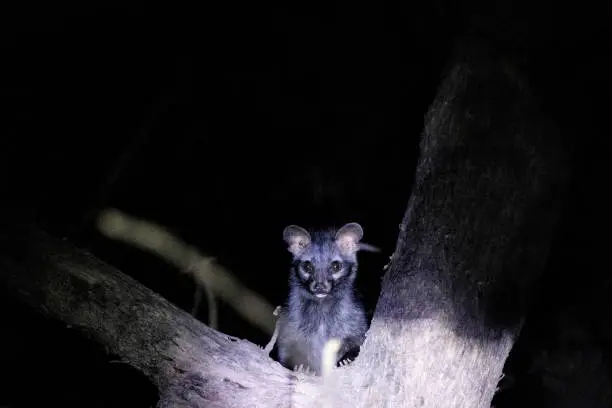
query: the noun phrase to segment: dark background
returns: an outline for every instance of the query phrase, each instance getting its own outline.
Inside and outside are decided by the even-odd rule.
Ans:
[[[609,14],[605,5],[516,2],[438,2],[259,2],[161,6],[106,2],[3,5],[0,11],[2,70],[0,77],[2,109],[0,158],[5,211],[31,215],[42,228],[89,250],[186,310],[191,310],[195,286],[191,279],[149,254],[103,237],[95,228],[96,211],[110,206],[165,226],[240,276],[242,282],[276,305],[285,300],[289,257],[280,234],[287,224],[310,226],[359,222],[365,229],[364,241],[382,248],[381,254],[362,254],[359,287],[370,310],[374,309],[383,267],[393,250],[412,184],[424,115],[435,94],[455,40],[470,35],[518,58],[545,110],[574,148],[574,188],[546,279],[534,297],[535,309],[522,356],[556,343],[562,335],[548,327],[569,314],[581,317],[589,334],[585,343],[608,336],[606,313],[608,306],[607,276],[598,265],[605,264],[610,220],[605,196],[610,148],[608,123],[611,79]],[[0,394],[0,404],[28,407],[57,404],[68,406],[152,406],[156,395],[148,383],[90,343],[41,318],[5,296],[0,314],[5,326],[0,364],[10,379]],[[269,339],[246,323],[227,306],[221,305],[219,330],[264,345]],[[36,393],[28,392],[32,373],[43,380]],[[204,303],[199,318],[206,319]]]

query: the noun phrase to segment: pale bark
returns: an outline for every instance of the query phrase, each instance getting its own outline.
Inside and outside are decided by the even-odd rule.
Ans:
[[[566,182],[561,141],[542,119],[523,80],[511,64],[479,48],[462,48],[427,116],[413,191],[401,228],[395,254],[383,281],[382,290],[369,333],[358,359],[322,378],[290,372],[271,360],[262,349],[246,341],[236,340],[212,330],[115,269],[61,241],[34,230],[20,229],[2,232],[1,278],[24,302],[86,333],[147,375],[161,389],[160,407],[375,407],[480,408],[489,407],[508,354],[521,328],[526,291],[544,269],[563,186]]]
[[[120,356],[122,360],[137,368],[162,390],[178,386],[184,391],[194,377],[191,372],[201,373],[202,378],[211,380],[204,388],[209,391],[199,400],[200,404],[187,406],[215,406],[208,403],[224,396],[237,395],[235,388],[250,387],[258,384],[265,388],[263,380],[268,381],[271,388],[288,391],[288,371],[269,358],[262,348],[249,342],[228,336],[211,329],[134,280],[85,251],[76,248],[66,241],[55,238],[31,226],[16,226],[6,223],[1,227],[0,240],[3,250],[0,260],[0,283],[16,297],[50,318],[64,322],[69,330],[77,330],[92,340],[104,345],[111,353]],[[251,398],[251,403],[218,406],[260,406],[262,399]],[[161,406],[182,406],[174,401]],[[279,387],[274,386],[275,381],[279,383]]]

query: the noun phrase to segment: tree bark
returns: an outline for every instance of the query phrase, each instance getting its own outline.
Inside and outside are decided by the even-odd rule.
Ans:
[[[33,308],[51,318],[64,322],[69,329],[77,330],[92,340],[103,344],[110,352],[141,371],[161,390],[180,392],[185,402],[162,400],[159,406],[226,407],[261,407],[262,398],[245,397],[252,386],[259,384],[264,391],[269,385],[268,396],[275,391],[289,390],[288,381],[289,372],[271,359],[260,347],[249,342],[228,336],[211,329],[141,284],[88,253],[31,226],[5,223],[0,230],[0,243],[2,250],[0,257],[0,288],[4,288]],[[199,398],[191,397],[188,391],[193,381],[202,388],[194,392]],[[238,399],[231,403],[233,394]],[[288,401],[279,397],[277,401]]]
[[[352,368],[359,373],[351,380],[356,387],[368,385],[372,389],[363,406],[381,406],[380,394],[393,406],[489,408],[508,354],[520,331],[525,314],[529,289],[544,270],[555,228],[569,181],[568,163],[561,137],[542,115],[518,69],[508,60],[479,45],[462,44],[456,48],[458,56],[427,115],[413,190],[400,230],[397,246],[389,269],[384,277],[373,321],[361,354]]]
[[[10,290],[32,306],[86,333],[147,375],[160,389],[159,407],[444,407],[489,408],[508,353],[519,333],[524,315],[527,292],[544,268],[567,177],[561,141],[541,117],[527,87],[511,63],[480,47],[461,47],[427,115],[413,190],[400,230],[396,249],[385,277],[373,320],[360,355],[351,365],[334,370],[331,376],[318,377],[290,372],[271,360],[258,346],[216,332],[95,257],[43,233],[28,228],[3,229],[0,277]]]

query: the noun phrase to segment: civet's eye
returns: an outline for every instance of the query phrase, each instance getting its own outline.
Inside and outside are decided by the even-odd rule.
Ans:
[[[302,263],[302,270],[306,273],[310,274],[313,272],[314,268],[311,262],[307,261],[306,261]]]
[[[334,261],[331,263],[331,267],[333,272],[337,272],[341,270],[342,266],[340,262],[338,261]]]

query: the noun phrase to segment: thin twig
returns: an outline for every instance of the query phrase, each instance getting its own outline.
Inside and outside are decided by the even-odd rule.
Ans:
[[[216,263],[214,258],[201,255],[196,248],[187,244],[162,227],[154,223],[134,218],[115,209],[109,209],[102,212],[98,219],[98,227],[101,232],[110,238],[122,241],[156,254],[183,271],[193,276],[197,283],[204,287],[208,287],[210,291],[231,306],[250,323],[270,335],[275,331],[272,316],[274,308],[259,295],[246,287],[230,272],[222,266]],[[216,317],[212,323],[216,324]]]
[[[271,339],[266,346],[265,345],[264,351],[269,355],[273,348],[276,342],[278,335],[279,330],[278,327],[278,317],[282,310],[281,306],[277,306],[273,313],[274,316],[277,317],[275,324],[274,332],[273,333]]]

